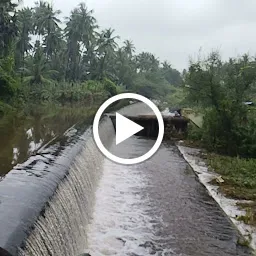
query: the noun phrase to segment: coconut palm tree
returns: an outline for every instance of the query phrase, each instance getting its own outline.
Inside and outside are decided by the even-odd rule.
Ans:
[[[156,58],[154,54],[150,54],[150,59],[151,65],[150,70],[152,71],[156,71],[159,67],[160,62],[159,62],[158,58]]]
[[[77,14],[78,22],[78,30],[80,31],[81,35],[81,40],[79,40],[83,43],[84,47],[88,49],[90,46],[91,40],[92,42],[95,38],[96,31],[95,33],[95,31],[98,27],[96,19],[92,16],[93,14],[93,10],[89,10],[85,4],[86,3],[80,3],[78,8],[76,9],[78,16]]]
[[[48,58],[52,59],[53,55],[60,49],[62,43],[62,39],[63,37],[62,32],[60,29],[56,29],[56,31],[53,31],[46,35],[43,41],[44,49],[44,51],[47,57]]]
[[[33,30],[35,35],[39,35],[38,36],[39,41],[41,38],[45,33],[45,28],[42,24],[42,17],[44,17],[46,12],[47,4],[45,1],[41,1],[41,0],[39,2],[35,2],[35,6],[33,9]]]
[[[121,48],[119,48],[116,53],[115,63],[113,73],[114,71],[117,77],[118,78],[116,82],[120,85],[123,85],[127,88],[131,87],[131,85],[132,81],[131,81],[136,74],[136,71],[135,66],[132,60],[131,59],[129,54],[125,51],[123,47]]]
[[[137,57],[136,55],[137,68],[138,68],[140,72],[146,72],[150,70],[150,53],[144,52],[140,53]]]
[[[17,16],[17,21],[19,32],[19,37],[17,43],[18,49],[23,53],[28,53],[28,51],[32,49],[32,45],[30,42],[31,39],[30,34],[32,34],[33,30],[33,26],[32,17],[33,13],[31,8],[23,8],[22,10],[18,11]]]
[[[140,72],[156,71],[159,67],[159,60],[152,54],[148,52],[143,52],[139,54],[136,59],[137,61],[137,66]]]
[[[44,38],[45,46],[48,49],[49,47],[50,49],[49,44],[51,44],[51,40],[55,32],[60,30],[59,24],[61,22],[58,16],[62,12],[59,10],[53,10],[52,6],[48,3],[44,1],[38,1],[40,2],[36,2],[36,6],[34,9],[34,15],[33,19],[34,25],[34,33],[39,36],[38,37],[39,41],[42,37],[46,37],[48,38]],[[48,55],[48,51],[47,49],[46,52]],[[52,54],[51,50],[49,54]]]
[[[167,61],[166,60],[162,63],[163,69],[163,70],[167,70],[171,69],[171,64]]]
[[[7,56],[9,52],[9,50],[14,40],[18,33],[17,20],[16,16],[15,9],[17,5],[15,4],[10,0],[1,0],[0,3],[0,57]]]
[[[60,31],[61,31],[59,25],[61,21],[58,17],[58,15],[62,12],[59,10],[53,10],[52,6],[48,3],[41,1],[40,1],[34,9],[34,25],[35,33],[40,36],[38,37],[44,36],[43,40],[45,48],[45,52],[47,56],[47,58],[51,58],[53,54],[58,46],[58,42],[61,38],[62,37]]]
[[[22,10],[18,11],[17,16],[17,22],[19,31],[18,38],[16,45],[16,67],[20,68],[22,66],[24,67],[25,58],[25,54],[29,54],[28,53],[33,47],[31,43],[31,39],[30,35],[33,31],[32,32],[33,27],[32,18],[32,9],[30,8],[23,8]]]
[[[102,32],[98,40],[98,50],[97,48],[100,57],[99,70],[99,77],[97,78],[101,79],[104,77],[104,73],[106,68],[106,62],[108,61],[115,56],[115,51],[118,46],[117,42],[116,44],[116,39],[119,39],[119,36],[113,36],[114,32],[114,30],[110,28],[103,31]]]
[[[66,77],[72,80],[77,80],[82,75],[81,70],[79,66],[83,61],[83,65],[87,67],[90,63],[90,60],[93,56],[95,45],[96,32],[95,31],[97,27],[96,19],[92,15],[93,11],[88,9],[84,3],[82,3],[71,12],[71,16],[67,19],[65,31],[65,35],[67,39],[67,55],[68,59],[67,66],[68,64],[67,71],[67,75]]]
[[[124,42],[124,46],[123,48],[126,53],[126,55],[127,53],[129,57],[133,57],[132,56],[135,51],[135,47],[132,41],[128,40],[125,40]]]

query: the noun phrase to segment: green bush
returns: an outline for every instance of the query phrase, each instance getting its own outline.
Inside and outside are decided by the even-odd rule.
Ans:
[[[8,56],[4,59],[1,59],[0,62],[0,99],[4,101],[9,101],[16,93],[18,88],[18,84],[15,78],[13,70],[14,64],[14,60],[12,56]]]
[[[104,84],[104,88],[108,93],[110,97],[117,95],[117,87],[112,81],[108,79],[104,79],[103,84]]]
[[[207,110],[204,118],[202,130],[202,139],[203,143],[208,150],[218,152],[216,153],[226,154],[231,156],[256,157],[256,122],[247,118],[246,112],[245,111],[244,118],[240,118],[244,115],[238,113],[239,109],[235,112],[227,108],[219,112],[215,109]]]
[[[255,142],[256,142],[255,125],[252,121],[247,107],[244,103],[250,94],[250,90],[255,86],[256,76],[255,72],[256,68],[255,62],[246,55],[236,59],[231,59],[227,62],[222,62],[218,52],[213,52],[205,59],[191,62],[188,73],[186,77],[187,101],[195,104],[205,109],[205,113],[203,123],[203,130],[202,141],[207,149],[219,153],[234,156],[256,157]]]
[[[246,125],[241,125],[236,133],[239,143],[239,154],[244,157],[256,157],[256,121],[252,119],[249,119],[246,123]]]
[[[189,140],[197,141],[201,141],[202,139],[203,132],[201,128],[199,128],[195,125],[193,123],[189,123],[188,127],[187,138]]]
[[[102,83],[98,81],[90,80],[88,82],[87,80],[84,84],[84,89],[91,91],[92,93],[96,93],[100,92],[104,90],[104,87]]]

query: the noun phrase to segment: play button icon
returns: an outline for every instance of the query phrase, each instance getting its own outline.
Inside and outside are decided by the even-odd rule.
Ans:
[[[145,128],[141,126],[130,120],[122,115],[118,113],[116,113],[116,145],[117,145],[129,138],[133,135],[144,129]]]
[[[164,124],[161,112],[154,103],[145,97],[137,94],[131,93],[124,93],[115,96],[111,98],[104,102],[98,110],[95,116],[93,124],[93,133],[96,144],[101,152],[108,158],[114,162],[127,165],[136,164],[140,163],[150,158],[157,151],[161,144],[163,139],[164,133]],[[157,120],[158,126],[158,135],[156,140],[151,149],[143,155],[138,157],[132,158],[122,158],[115,155],[108,150],[102,142],[99,133],[99,128],[101,117],[107,108],[113,103],[123,99],[130,99],[139,101],[144,103],[151,109],[150,118],[155,114],[155,120]],[[129,138],[146,128],[134,122],[128,118],[123,114],[118,113],[119,111],[115,114],[115,132],[116,130],[115,138],[115,142],[116,146],[123,143]]]

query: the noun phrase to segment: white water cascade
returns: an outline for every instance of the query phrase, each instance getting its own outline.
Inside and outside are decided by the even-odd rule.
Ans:
[[[19,249],[19,255],[26,256],[30,255],[39,256],[52,255],[71,256],[77,256],[85,251],[87,244],[87,235],[86,228],[93,208],[95,191],[99,178],[100,179],[102,170],[103,156],[99,151],[92,137],[91,131],[89,131],[80,139],[84,140],[84,145],[80,153],[76,157],[71,167],[69,172],[63,181],[58,187],[56,192],[43,213],[36,222],[33,230],[26,241],[23,249]],[[114,136],[114,128],[111,120],[108,118],[102,122],[99,130],[101,137],[105,140],[104,145],[111,144]]]

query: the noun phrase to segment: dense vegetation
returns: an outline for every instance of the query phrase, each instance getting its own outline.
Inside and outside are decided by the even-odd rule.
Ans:
[[[227,61],[223,61],[217,52],[211,53],[207,58],[191,61],[188,71],[184,70],[182,75],[166,61],[162,63],[154,54],[147,52],[137,53],[134,44],[128,39],[119,45],[120,39],[112,28],[101,30],[91,10],[83,3],[72,10],[70,16],[62,20],[60,11],[54,9],[49,3],[42,1],[35,3],[33,8],[20,8],[11,0],[1,0],[0,5],[0,113],[4,126],[9,121],[7,113],[12,108],[29,114],[34,107],[46,103],[63,105],[68,103],[80,106],[98,104],[106,98],[123,91],[129,91],[136,92],[145,96],[167,102],[169,106],[183,105],[198,110],[204,117],[202,129],[190,131],[191,137],[200,141],[208,150],[233,157],[244,157],[249,162],[243,162],[242,166],[249,166],[244,173],[252,176],[238,178],[246,181],[254,175],[252,167],[256,161],[247,159],[256,157],[256,113],[255,108],[244,105],[245,101],[256,99],[256,60],[247,55],[237,58],[231,58]],[[210,161],[215,169],[221,169],[217,163],[222,162],[219,158],[215,161]],[[226,173],[241,174],[238,170],[234,172],[229,172],[232,168],[228,163]],[[230,182],[236,183],[236,178],[229,178]],[[235,163],[231,158],[224,158]],[[247,182],[242,182],[245,187]]]
[[[135,56],[135,48],[132,41],[127,40],[123,42],[122,46],[118,45],[119,38],[112,28],[101,31],[93,14],[84,3],[79,4],[76,8],[72,10],[70,16],[61,21],[60,17],[61,11],[55,9],[47,2],[42,1],[36,2],[33,8],[20,8],[11,0],[1,0],[0,5],[0,100],[2,106],[8,104],[13,106],[32,101],[36,102],[47,101],[70,102],[92,102],[95,98],[102,99],[124,90],[132,91],[151,97],[163,99],[174,87],[181,85],[182,79],[180,73],[167,62],[160,64],[159,60],[151,53],[145,51]]]
[[[62,136],[68,128],[74,124],[82,129],[86,127],[85,123],[95,112],[98,106],[107,98],[118,93],[128,91],[136,92],[151,98],[165,100],[166,96],[180,87],[182,80],[180,73],[167,62],[162,63],[152,54],[146,51],[135,55],[135,47],[131,40],[122,41],[115,33],[114,29],[110,28],[102,31],[93,15],[93,11],[88,9],[86,5],[82,3],[72,10],[69,17],[63,17],[60,11],[55,9],[46,1],[36,2],[32,8],[22,6],[22,1],[12,0],[0,0],[0,139],[2,143],[0,147],[0,176],[6,173],[15,165],[24,161],[41,147],[56,137]],[[120,102],[114,107],[120,107],[127,102]]]
[[[256,84],[256,61],[247,55],[237,58],[230,58],[228,62],[223,62],[220,57],[218,52],[212,52],[208,58],[191,62],[186,78],[186,86],[187,96],[186,101],[200,109],[204,115],[203,128],[198,135],[204,144],[209,150],[228,155],[233,156],[252,157],[256,157],[256,113],[254,108],[245,105],[245,102],[253,99],[255,94]]]
[[[204,116],[202,129],[194,128],[189,131],[190,138],[194,140],[198,140],[200,145],[212,152],[207,154],[207,162],[210,168],[211,168],[221,175],[223,182],[216,181],[220,186],[220,190],[228,196],[233,198],[253,200],[253,203],[240,205],[246,209],[246,216],[238,216],[238,219],[255,225],[256,221],[256,160],[256,110],[255,106],[249,106],[244,103],[252,100],[255,104],[256,94],[256,59],[246,55],[236,58],[231,58],[227,61],[222,61],[218,52],[213,52],[205,59],[199,59],[191,62],[186,78],[186,84],[184,88],[186,95],[186,102],[201,112]]]

